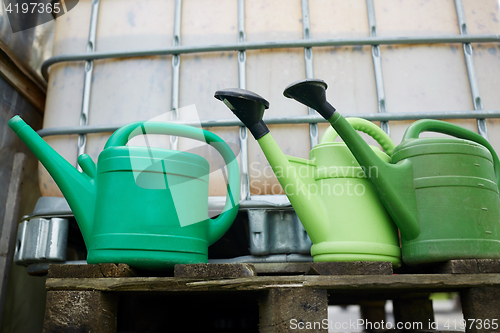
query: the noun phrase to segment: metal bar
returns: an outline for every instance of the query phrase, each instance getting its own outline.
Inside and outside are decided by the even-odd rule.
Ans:
[[[174,121],[178,120],[179,95],[180,77],[180,54],[172,54],[172,77],[171,100],[171,120]],[[180,40],[181,28],[181,20],[182,0],[176,0],[175,3],[174,22],[173,43],[173,47],[177,47],[181,44]],[[178,149],[178,136],[170,136],[170,148],[174,150]]]
[[[267,208],[281,209],[292,208],[290,203],[285,195],[272,195],[272,197],[259,195],[254,195],[245,200],[241,201],[239,206],[239,210]],[[42,213],[35,213],[23,216],[22,221],[30,220],[36,218],[52,218],[57,217],[62,218],[74,216],[69,206],[65,207],[60,207],[56,209],[47,210]],[[225,203],[225,197],[221,196],[213,196],[209,198],[209,209],[214,210],[223,210]]]
[[[382,69],[381,58],[381,54],[380,45],[372,45],[372,57],[374,69],[374,74],[376,87],[378,107],[378,111],[381,113],[386,113],[386,101],[384,85]],[[366,0],[370,32],[370,37],[377,37],[377,30],[375,14],[374,4],[373,0]],[[389,123],[386,121],[381,122],[381,127],[385,133],[390,134]]]
[[[307,40],[311,39],[310,28],[309,2],[308,0],[307,0],[302,0],[302,12],[303,34],[303,38]],[[313,61],[313,53],[311,47],[306,47],[304,50],[305,62],[306,78],[314,78]],[[317,123],[310,123],[309,126],[310,141],[310,145],[311,149],[319,143],[318,127]],[[315,115],[317,112],[313,109],[308,107],[308,115]]]
[[[239,208],[240,210],[260,208],[275,208],[273,209],[291,208],[291,204],[285,195],[272,195],[272,197],[265,195],[254,195],[245,200],[241,201]],[[22,222],[36,218],[50,218],[57,217],[62,218],[74,216],[69,206],[64,207],[59,207],[55,209],[48,209],[41,212],[34,212],[33,214],[22,216]],[[222,210],[225,204],[225,196],[213,196],[208,198],[209,209],[214,210]]]
[[[464,54],[466,65],[473,104],[475,110],[481,110],[483,109],[475,68],[473,56],[473,52],[472,45],[468,42],[464,42],[463,45]],[[455,4],[458,22],[459,24],[460,33],[463,37],[468,34],[464,10],[462,0],[455,0]],[[485,119],[478,118],[477,121],[478,133],[485,138],[488,139],[488,134]]]
[[[474,119],[478,117],[483,118],[500,118],[500,110],[482,110],[478,111],[464,111],[442,112],[422,112],[376,113],[354,114],[344,114],[345,117],[357,117],[366,119],[372,121],[399,121],[425,119]],[[42,129],[36,132],[42,137],[56,135],[81,134],[111,132],[113,132],[125,124],[119,125],[103,125],[64,127],[50,128]],[[306,115],[304,116],[272,117],[264,118],[265,124],[290,124],[313,123],[326,123],[325,119],[318,115]],[[201,127],[218,127],[241,126],[243,125],[237,118],[207,120],[201,121]],[[174,121],[173,123],[185,124],[187,125],[200,126],[200,122],[186,121]]]
[[[241,163],[240,180],[241,178],[240,195],[242,201],[250,198],[249,169],[248,135],[247,127],[243,126],[239,126],[239,137],[241,153]],[[245,43],[245,0],[238,0],[238,43]],[[239,80],[238,85],[240,89],[246,89],[246,52],[243,50],[238,52],[238,75]]]
[[[238,0],[238,43],[245,43],[246,36],[245,35],[245,0]],[[239,88],[246,89],[246,54],[245,50],[241,50],[238,52]]]
[[[198,53],[207,52],[234,51],[280,48],[298,48],[332,46],[365,45],[415,44],[456,43],[463,43],[500,42],[500,34],[492,34],[490,35],[457,35],[435,36],[390,37],[372,37],[354,38],[294,40],[257,42],[232,43],[213,45],[183,46],[135,51],[94,52],[93,54],[79,53],[81,54],[60,55],[47,59],[42,65],[42,73],[44,78],[48,79],[48,70],[51,65],[62,62],[115,58],[135,57],[146,56],[176,54]]]
[[[84,70],[85,70],[83,91],[82,104],[80,119],[80,126],[84,126],[88,125],[91,92],[93,69],[93,60],[86,60]],[[97,26],[99,6],[99,0],[93,0],[92,7],[91,16],[87,49],[87,53],[93,53],[95,49]],[[80,134],[78,138],[77,147],[77,157],[85,153],[86,148],[87,138],[85,134]],[[77,164],[78,171],[81,171],[81,167]]]

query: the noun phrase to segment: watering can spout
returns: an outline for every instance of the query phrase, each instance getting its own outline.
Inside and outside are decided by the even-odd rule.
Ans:
[[[326,92],[327,86],[324,81],[315,79],[307,79],[292,84],[287,87],[284,92],[285,97],[294,99],[299,102],[315,110],[323,116],[327,120],[334,114],[336,110],[326,99]]]
[[[323,203],[317,194],[311,192],[295,168],[281,150],[269,132],[269,130],[262,119],[264,110],[269,108],[269,103],[262,97],[252,92],[242,89],[224,89],[216,92],[214,97],[222,101],[242,122],[250,131],[259,144],[280,183],[296,212],[298,216],[311,215],[311,220],[316,221],[323,221],[327,220],[327,214]]]
[[[16,116],[9,120],[8,125],[36,156],[45,167],[61,190],[74,214],[80,228],[86,244],[90,244],[88,238],[90,237],[94,218],[94,212],[96,192],[95,183],[96,169],[95,165],[90,156],[84,154],[79,157],[78,162],[84,172],[80,172],[51,147],[28,125],[18,116]]]
[[[382,161],[343,116],[338,113],[335,109],[326,99],[326,93],[327,85],[324,81],[316,79],[306,79],[291,84],[284,91],[285,97],[292,98],[305,105],[314,109],[324,117],[329,122],[346,144],[375,187],[377,193],[388,211],[401,231],[402,236],[408,239],[416,238],[420,232],[415,191],[413,183],[413,172],[411,163],[401,163],[394,165]]]

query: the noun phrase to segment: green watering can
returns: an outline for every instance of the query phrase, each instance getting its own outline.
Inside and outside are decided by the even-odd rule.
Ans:
[[[54,179],[71,207],[83,236],[88,252],[87,262],[91,264],[102,263],[125,263],[141,269],[166,269],[180,263],[206,263],[208,259],[208,246],[218,240],[230,227],[238,211],[239,205],[239,169],[235,156],[227,144],[215,134],[190,126],[159,122],[136,122],[121,127],[110,137],[100,155],[96,166],[88,154],[79,155],[78,162],[84,173],[78,171],[43,140],[17,115],[9,121],[9,125],[26,145],[32,150]],[[209,143],[219,151],[227,165],[228,179],[226,202],[223,212],[215,219],[208,218],[208,176],[210,172],[209,162],[200,156],[189,153],[157,148],[125,146],[132,137],[146,134],[165,134],[185,137]]]
[[[481,136],[458,126],[437,120],[421,120],[414,123],[408,128],[400,145],[395,148],[392,157],[392,164],[379,158],[342,115],[336,112],[334,107],[326,101],[325,93],[327,86],[322,80],[306,79],[292,84],[285,89],[284,95],[316,110],[327,120],[343,139],[361,166],[366,169],[375,167],[379,172],[367,174],[383,203],[401,231],[403,261],[410,265],[447,261],[453,259],[461,259],[500,258],[500,202],[499,195],[500,165],[498,157],[490,144]],[[420,133],[425,131],[440,132],[457,138],[419,138]],[[360,206],[357,211],[365,208]]]
[[[326,132],[321,142],[310,151],[309,160],[284,155],[272,137],[262,118],[264,110],[270,105],[265,99],[249,91],[241,89],[228,89],[215,92],[215,97],[223,101],[248,128],[258,142],[304,227],[312,241],[311,253],[315,261],[391,261],[396,268],[402,263],[397,228],[377,195],[373,186],[366,177],[364,171],[371,172],[360,167],[345,144],[333,142],[337,135],[333,130]],[[391,139],[378,127],[369,121],[357,118],[350,118],[353,127],[372,136],[389,154],[395,146]],[[370,150],[377,156],[388,163],[391,158],[377,147],[371,147]]]

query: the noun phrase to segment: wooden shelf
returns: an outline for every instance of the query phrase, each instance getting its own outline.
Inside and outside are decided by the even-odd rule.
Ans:
[[[440,267],[426,268],[421,271],[447,271],[452,273],[416,273],[393,274],[390,263],[321,263],[276,265],[272,264],[255,266],[251,264],[220,264],[178,265],[172,272],[140,272],[122,264],[80,265],[67,265],[51,266],[46,284],[48,292],[44,332],[55,332],[82,329],[103,333],[125,331],[146,331],[145,326],[173,332],[182,330],[183,324],[195,323],[195,317],[204,314],[203,320],[208,322],[224,313],[243,313],[245,321],[254,318],[255,330],[233,329],[226,332],[289,332],[293,321],[308,323],[323,322],[327,317],[328,304],[360,304],[362,318],[373,322],[385,320],[385,299],[393,300],[395,322],[404,324],[419,322],[424,324],[422,332],[439,332],[426,330],[428,323],[434,320],[433,307],[429,295],[434,292],[459,292],[465,319],[496,321],[500,326],[500,273],[496,268],[499,261],[491,261],[488,270],[493,273],[480,273],[487,267],[475,261],[460,261],[444,263]],[[466,332],[479,333],[500,331],[478,327],[471,327]],[[299,332],[327,332],[327,328],[316,328]],[[159,321],[155,327],[153,321]]]
[[[500,274],[407,274],[403,275],[379,276],[357,275],[329,276],[257,276],[240,278],[222,279],[205,278],[201,279],[166,277],[136,277],[114,278],[49,278],[46,283],[47,290],[90,290],[114,292],[148,292],[152,291],[161,292],[211,292],[234,291],[258,291],[279,288],[295,288],[324,289],[332,291],[348,293],[354,291],[386,293],[388,291],[401,291],[430,290],[434,292],[457,291],[464,288],[500,286]]]

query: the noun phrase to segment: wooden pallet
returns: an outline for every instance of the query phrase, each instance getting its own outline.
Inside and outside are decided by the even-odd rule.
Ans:
[[[138,272],[123,264],[79,265],[51,265],[46,286],[48,290],[44,332],[178,332],[182,331],[219,332],[288,332],[294,329],[299,332],[327,332],[326,326],[335,328],[335,318],[327,318],[328,304],[360,304],[362,317],[377,329],[385,318],[385,299],[393,299],[395,321],[404,327],[414,327],[422,322],[420,332],[434,332],[428,323],[434,323],[434,315],[429,294],[435,292],[460,292],[464,317],[471,325],[466,332],[500,332],[500,328],[494,329],[491,324],[495,322],[500,326],[500,260],[457,260],[416,272],[394,274],[390,263],[361,262],[347,263],[247,264],[219,264],[177,265],[174,272],[164,272],[159,276],[150,272]],[[475,324],[480,320],[491,323],[489,330]]]

